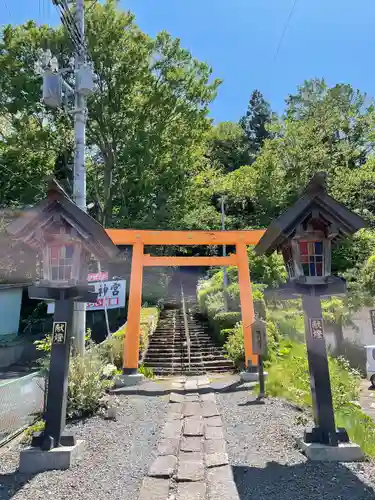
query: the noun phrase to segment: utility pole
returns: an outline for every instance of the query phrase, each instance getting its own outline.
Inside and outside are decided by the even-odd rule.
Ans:
[[[87,96],[92,94],[94,90],[94,74],[92,66],[88,59],[87,49],[85,41],[84,0],[75,0],[74,16],[69,6],[69,0],[51,0],[59,11],[61,21],[68,33],[75,49],[74,68],[70,63],[68,68],[59,69],[57,58],[48,51],[41,51],[35,66],[36,72],[43,76],[43,100],[46,105],[55,108],[63,106],[63,101],[65,96],[65,111],[74,115],[74,134],[75,138],[74,161],[73,197],[77,206],[85,212],[87,211],[86,202],[85,136],[87,105]],[[76,354],[83,355],[85,350],[86,315],[86,304],[77,302],[74,304],[73,333]],[[74,72],[74,79],[75,83],[73,88],[64,80],[62,74]],[[74,110],[68,110],[68,96],[74,96]]]
[[[228,283],[227,268],[228,267],[224,266],[223,271],[223,289],[224,307],[224,311],[227,312],[228,310],[228,298],[227,291]],[[221,214],[222,230],[225,231],[225,198],[223,195],[221,198]],[[224,243],[223,247],[223,251],[222,254],[225,258],[226,254],[226,246]]]
[[[86,54],[84,40],[85,29],[84,8],[84,0],[76,0],[76,12],[75,21],[80,43],[76,50],[74,66],[75,74],[75,98],[74,121],[75,148],[74,165],[73,199],[79,208],[86,212],[86,177],[85,154],[85,140],[86,118],[87,109],[86,106],[86,96],[80,90],[81,81],[79,77],[81,68],[86,64]],[[85,350],[86,316],[86,303],[82,302],[75,302],[74,306],[73,327],[76,349],[78,354],[83,355]]]

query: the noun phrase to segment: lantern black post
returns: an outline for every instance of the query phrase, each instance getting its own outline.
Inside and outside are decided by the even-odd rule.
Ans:
[[[305,317],[305,330],[309,370],[311,383],[312,403],[315,423],[316,427],[309,431],[305,431],[305,442],[318,442],[329,445],[337,445],[338,441],[336,430],[333,408],[328,362],[325,341],[323,333],[323,321],[320,297],[314,294],[314,289],[312,289],[311,294],[302,296],[302,300]]]
[[[328,358],[326,350],[321,303],[321,299],[346,294],[346,285],[344,280],[331,274],[331,257],[332,247],[365,226],[364,220],[328,195],[326,187],[326,174],[321,172],[315,175],[295,204],[280,215],[278,219],[272,222],[255,248],[256,255],[270,255],[276,250],[282,254],[288,274],[288,281],[269,293],[280,299],[292,299],[301,298],[304,312],[306,341],[315,428],[305,431],[303,449],[312,456],[315,452],[319,456],[320,450],[319,446],[326,446],[325,457],[330,456],[342,460],[342,451],[333,452],[332,448],[339,449],[339,444],[343,443],[346,454],[352,458],[362,456],[359,447],[350,443],[346,429],[336,429],[329,372]],[[319,445],[313,449],[308,445]]]
[[[45,429],[42,433],[33,435],[32,446],[37,446],[45,450],[49,450],[59,446],[74,446],[75,440],[73,435],[63,434],[65,426],[66,418],[69,363],[71,347],[74,303],[73,299],[67,297],[67,290],[59,290],[60,297],[55,301],[55,309],[52,336],[52,342],[50,366],[48,381],[47,403],[44,418],[46,424]]]

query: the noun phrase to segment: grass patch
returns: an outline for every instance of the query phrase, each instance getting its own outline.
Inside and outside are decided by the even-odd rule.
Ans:
[[[366,455],[371,457],[375,457],[375,424],[355,403],[359,398],[359,391],[360,377],[358,372],[350,368],[348,362],[341,358],[336,359],[329,357],[329,367],[333,402],[337,427],[345,427],[351,440],[359,444]],[[268,370],[267,389],[268,394],[288,400],[304,408],[310,409],[312,405],[306,348],[305,344],[300,344],[290,340],[282,339],[277,349],[273,354]]]
[[[109,362],[114,364],[118,369],[122,369],[123,363],[124,339],[127,333],[127,323],[111,335],[111,337],[100,344],[97,347],[103,357]],[[158,322],[159,314],[158,308],[152,308],[148,307],[141,309],[140,331],[140,351],[143,352],[147,349],[150,335],[155,331]]]

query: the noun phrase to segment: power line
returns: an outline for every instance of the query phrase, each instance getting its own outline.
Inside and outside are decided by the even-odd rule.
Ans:
[[[17,175],[18,177],[22,178],[23,181],[30,186],[39,191],[45,193],[45,190],[40,186],[38,186],[29,181],[25,179],[23,175],[13,171],[8,167],[2,163],[0,163],[0,167],[2,167],[6,170],[13,176],[13,175]]]
[[[287,19],[277,47],[274,57],[273,61],[275,62],[276,61],[281,48],[285,37],[286,32],[288,28],[293,15],[297,4],[298,0],[294,0],[293,4],[290,11]]]

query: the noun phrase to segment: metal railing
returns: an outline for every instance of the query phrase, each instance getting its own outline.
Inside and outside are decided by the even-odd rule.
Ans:
[[[182,309],[184,321],[184,325],[186,340],[187,347],[188,361],[188,367],[189,373],[191,370],[191,354],[190,337],[188,323],[184,293],[182,283],[181,281],[181,289]]]
[[[34,422],[43,411],[44,407],[44,379],[40,373],[34,373],[14,379],[6,380],[0,380],[0,446],[12,436]]]

